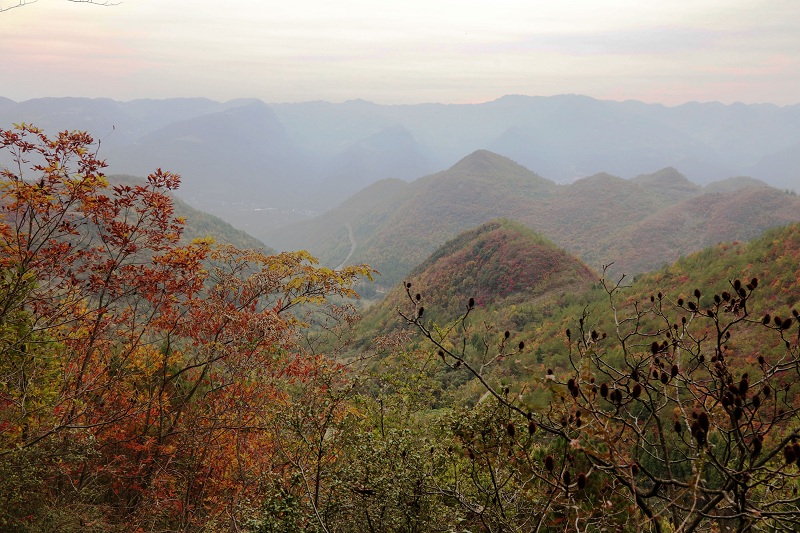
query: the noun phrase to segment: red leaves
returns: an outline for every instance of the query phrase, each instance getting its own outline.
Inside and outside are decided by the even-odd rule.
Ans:
[[[165,505],[166,512],[187,512],[187,508],[202,509],[206,501],[228,501],[218,496],[224,490],[233,496],[248,483],[230,463],[234,455],[257,471],[269,470],[271,432],[255,431],[285,393],[279,387],[302,385],[306,377],[319,371],[320,359],[305,359],[296,343],[301,320],[294,311],[325,303],[330,296],[352,297],[355,280],[373,273],[367,266],[349,267],[336,271],[316,266],[316,260],[304,251],[273,256],[222,246],[213,250],[209,239],[181,246],[182,221],[175,218],[172,201],[167,192],[179,187],[179,176],[158,169],[143,183],[108,186],[87,134],[65,131],[52,140],[30,125],[13,131],[0,130],[0,145],[15,155],[21,169],[15,173],[13,165],[0,171],[0,237],[4,250],[0,262],[4,290],[0,292],[0,319],[6,320],[12,312],[32,315],[26,339],[35,339],[47,367],[34,377],[42,382],[18,394],[36,402],[37,424],[31,424],[25,443],[81,430],[92,453],[63,468],[106,483],[126,513],[153,501],[181,501],[180,491],[200,494],[180,507]],[[20,432],[3,419],[0,439],[18,439]],[[33,421],[23,409],[8,419]],[[0,450],[20,444],[3,441]]]

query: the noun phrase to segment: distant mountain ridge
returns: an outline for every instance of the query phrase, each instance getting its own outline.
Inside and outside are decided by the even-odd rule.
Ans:
[[[380,105],[358,100],[341,103],[314,102],[268,105],[251,98],[222,103],[200,98],[117,102],[109,99],[45,98],[19,102],[0,100],[0,128],[24,121],[50,130],[83,129],[102,141],[100,154],[108,159],[111,173],[143,174],[159,167],[182,173],[184,180],[183,198],[259,236],[274,228],[333,208],[365,186],[385,178],[411,179],[446,169],[474,150],[490,149],[556,182],[571,182],[603,171],[627,179],[670,166],[700,185],[735,176],[751,176],[779,188],[800,189],[800,106],[689,103],[673,107],[630,101],[603,101],[580,95],[537,97],[510,95],[482,104]]]
[[[438,247],[458,234],[497,217],[511,218],[542,234],[595,269],[613,263],[611,273],[638,274],[677,260],[681,255],[724,241],[749,240],[766,229],[800,220],[800,198],[794,194],[768,187],[753,179],[726,180],[703,187],[692,183],[672,167],[630,180],[600,173],[564,186],[545,179],[505,157],[483,150],[471,154],[447,170],[406,183],[398,180],[379,182],[365,189],[338,207],[315,219],[279,229],[266,237],[265,242],[279,249],[306,248],[330,265],[338,265],[351,250],[350,230],[357,242],[350,259],[351,263],[367,262],[383,273],[378,283],[390,288]]]

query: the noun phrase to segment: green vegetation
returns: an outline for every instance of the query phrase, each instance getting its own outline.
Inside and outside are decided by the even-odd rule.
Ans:
[[[770,230],[749,242],[726,242],[691,254],[662,269],[630,278],[605,267],[600,275],[525,223],[504,219],[482,220],[487,205],[506,201],[488,177],[497,164],[512,176],[520,209],[536,198],[550,225],[562,224],[557,187],[494,155],[481,152],[450,176],[426,178],[430,186],[480,184],[479,201],[457,208],[442,199],[443,219],[431,219],[420,192],[401,182],[380,183],[361,212],[364,223],[389,205],[380,188],[404,195],[408,211],[388,213],[385,227],[416,228],[400,251],[408,264],[440,238],[444,240],[358,322],[354,289],[372,279],[370,267],[321,268],[307,252],[267,253],[186,237],[186,225],[170,193],[180,180],[159,170],[145,180],[106,181],[87,134],[65,132],[52,139],[30,125],[0,133],[0,138],[27,174],[2,168],[0,284],[0,527],[3,531],[498,532],[559,531],[796,531],[800,526],[800,383],[800,223]],[[640,211],[626,211],[619,219],[634,221],[670,198],[689,194],[685,224],[699,232],[691,217],[725,222],[727,209],[751,204],[774,214],[787,206],[773,191],[749,188],[704,197],[672,171],[630,182],[602,174],[572,186],[586,232],[602,222],[602,214],[641,199]],[[244,238],[187,209],[184,215],[200,238],[219,231],[218,241]],[[775,220],[743,208],[738,222],[756,227]],[[654,230],[642,257],[672,244]],[[355,222],[351,223],[357,248],[374,241]],[[447,238],[465,219],[476,222],[470,230]]]
[[[794,530],[800,525],[800,509],[796,495],[799,427],[796,374],[800,355],[800,316],[794,307],[800,293],[797,265],[800,258],[800,224],[772,231],[750,244],[722,245],[694,254],[657,273],[641,277],[629,286],[608,278],[583,295],[579,306],[559,308],[550,318],[519,333],[484,327],[485,315],[466,302],[463,313],[443,324],[436,320],[435,304],[414,294],[417,284],[405,285],[406,303],[399,311],[407,323],[427,341],[428,361],[438,361],[437,371],[426,374],[439,384],[431,390],[452,389],[440,420],[491,414],[465,431],[462,423],[450,427],[451,436],[472,462],[471,488],[487,498],[471,508],[485,529],[523,530],[558,527],[559,523],[649,531],[691,531],[724,528],[743,530]],[[491,317],[499,322],[510,321],[508,305]]]
[[[634,275],[662,267],[685,255],[720,242],[753,239],[766,229],[799,221],[800,199],[749,178],[730,179],[703,187],[696,186],[672,168],[628,180],[601,173],[566,185],[556,185],[502,156],[479,150],[445,171],[407,183],[391,180],[375,184],[319,218],[284,228],[263,237],[266,243],[280,249],[303,248],[320,257],[323,263],[335,268],[351,250],[346,224],[351,226],[357,244],[350,263],[369,263],[383,275],[377,280],[383,291],[391,289],[440,246],[461,233],[500,216],[513,219],[549,238],[596,270],[612,262],[612,273]]]

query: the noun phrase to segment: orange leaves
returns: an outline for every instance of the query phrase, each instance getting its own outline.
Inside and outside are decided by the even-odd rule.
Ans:
[[[23,125],[12,131],[0,130],[0,145],[18,163],[0,171],[0,379],[7,389],[0,390],[0,455],[21,447],[41,446],[44,454],[56,439],[69,440],[80,434],[86,455],[67,458],[57,474],[70,477],[69,487],[90,484],[91,493],[102,495],[111,519],[169,529],[234,505],[239,495],[257,486],[256,476],[273,470],[271,449],[276,447],[268,419],[278,403],[290,409],[289,388],[317,387],[313,378],[324,364],[322,358],[308,358],[299,344],[300,314],[332,299],[356,297],[353,286],[362,277],[371,278],[372,270],[363,265],[334,271],[320,266],[306,251],[273,255],[226,246],[215,247],[209,238],[179,245],[184,221],[175,218],[169,191],[179,187],[179,176],[159,169],[144,182],[108,186],[88,135],[65,131],[51,139],[33,126]],[[347,314],[334,310],[325,315],[344,321]],[[150,516],[155,502],[161,505],[158,516]]]
[[[176,190],[180,184],[180,176],[170,172],[166,172],[159,168],[156,171],[148,176],[148,182],[155,188],[169,190]]]

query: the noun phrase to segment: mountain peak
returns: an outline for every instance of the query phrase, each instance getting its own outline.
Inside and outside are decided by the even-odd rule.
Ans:
[[[508,219],[494,219],[462,233],[439,248],[409,274],[408,280],[432,302],[444,302],[453,301],[453,295],[459,302],[473,296],[479,305],[491,305],[508,298],[516,296],[530,298],[556,290],[564,290],[570,287],[585,288],[596,280],[596,276],[588,267],[575,257],[560,249],[548,239],[521,224]]]
[[[675,185],[679,184],[695,188],[699,187],[686,178],[687,177],[673,167],[667,167],[651,174],[642,174],[635,177],[632,181],[642,184],[668,184]]]
[[[466,170],[482,172],[494,172],[499,168],[512,168],[525,171],[533,174],[533,172],[509,158],[485,149],[480,149],[473,152],[460,160],[449,169],[452,171],[462,171]]]
[[[684,175],[676,169],[672,167],[667,167],[651,174],[642,174],[632,179],[631,181],[659,194],[667,194],[676,199],[683,197],[688,197],[698,193],[702,190],[700,186],[692,182]]]

